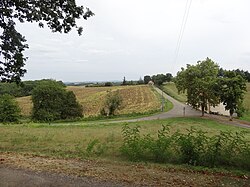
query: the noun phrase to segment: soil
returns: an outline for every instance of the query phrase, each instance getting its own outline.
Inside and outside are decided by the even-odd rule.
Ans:
[[[101,160],[82,160],[68,159],[70,160],[52,158],[37,156],[28,154],[6,153],[0,153],[0,186],[19,187],[25,186],[29,187],[38,186],[40,187],[47,186],[99,186],[192,186],[196,187],[209,186],[229,186],[250,187],[250,181],[249,176],[235,176],[229,173],[216,173],[204,171],[196,171],[189,169],[185,169],[182,167],[168,166],[146,163],[131,163],[119,161]]]

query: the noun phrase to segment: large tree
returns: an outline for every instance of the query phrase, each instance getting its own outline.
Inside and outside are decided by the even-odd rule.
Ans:
[[[82,6],[77,6],[74,0],[6,0],[1,0],[0,3],[0,81],[10,81],[19,82],[21,77],[23,76],[26,71],[23,67],[27,58],[23,54],[24,50],[29,46],[25,43],[26,39],[15,29],[16,22],[38,22],[39,27],[44,27],[44,24],[47,24],[50,29],[54,32],[60,32],[68,33],[72,28],[76,28],[79,35],[82,35],[83,28],[78,26],[76,23],[76,19],[82,18],[86,19],[94,14],[89,9]]]
[[[230,116],[230,120],[232,120],[232,116],[234,112],[242,106],[242,103],[244,98],[244,94],[246,90],[246,81],[242,76],[238,74],[234,71],[224,71],[224,76],[219,78],[220,92],[220,98],[224,105],[226,110],[229,110]]]
[[[214,106],[218,104],[219,102],[219,93],[214,91],[217,87],[217,77],[219,69],[218,65],[208,58],[207,58],[203,61],[198,61],[196,65],[190,65],[188,64],[186,69],[182,68],[182,70],[177,73],[176,81],[176,85],[179,92],[187,93],[187,102],[192,106],[195,108],[201,108],[202,112],[202,116],[204,116],[204,113],[207,108],[208,105]]]

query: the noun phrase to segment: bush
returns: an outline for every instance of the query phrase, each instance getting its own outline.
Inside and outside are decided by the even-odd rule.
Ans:
[[[100,114],[106,116],[114,115],[116,110],[120,108],[122,103],[122,98],[119,93],[119,91],[114,91],[116,92],[109,92],[106,98],[106,100],[104,104],[104,107],[100,110]]]
[[[66,91],[64,87],[60,85],[55,82],[51,81],[52,82],[45,82],[41,83],[34,89],[32,93],[33,109],[32,118],[38,121],[43,121],[48,122],[56,120],[65,119],[69,119],[78,117],[82,117],[82,111],[83,111],[81,106],[76,100],[76,98],[73,92]]]
[[[140,136],[139,126],[131,128],[125,125],[122,131],[124,140],[121,149],[121,154],[133,161],[151,161],[163,163],[176,163],[200,166],[214,167],[223,166],[233,167],[250,170],[250,147],[249,142],[245,139],[244,132],[238,132],[234,133],[230,132],[220,132],[220,134],[211,137],[205,132],[197,130],[194,128],[188,129],[188,133],[186,134],[178,132],[171,134],[169,128],[165,126],[160,130],[158,132],[158,137],[154,138],[149,134],[142,136]]]
[[[16,122],[20,116],[20,109],[17,103],[12,96],[8,95],[9,94],[5,94],[1,96],[0,97],[0,122]]]

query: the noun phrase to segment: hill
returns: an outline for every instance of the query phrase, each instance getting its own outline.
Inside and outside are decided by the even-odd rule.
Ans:
[[[119,90],[120,93],[123,99],[122,109],[118,111],[118,114],[144,113],[149,113],[157,111],[155,110],[160,110],[161,102],[158,94],[150,86],[143,85],[139,86],[125,86],[103,87],[90,87],[72,86],[68,86],[67,89],[74,92],[78,100],[84,109],[84,117],[94,116],[98,116],[101,108],[102,108],[106,96],[109,91],[114,91]],[[31,96],[26,96],[28,97],[24,97],[16,98],[21,108],[22,114],[24,116],[30,116],[32,108]]]

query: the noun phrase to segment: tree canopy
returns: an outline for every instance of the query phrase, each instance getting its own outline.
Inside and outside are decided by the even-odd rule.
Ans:
[[[28,47],[25,37],[20,33],[16,29],[16,22],[24,23],[25,22],[38,22],[39,27],[44,27],[44,23],[54,32],[60,32],[68,33],[74,28],[76,29],[79,35],[81,35],[83,31],[83,28],[77,25],[76,20],[82,18],[86,19],[94,15],[89,9],[82,6],[77,6],[74,0],[41,0],[37,1],[33,0],[4,0],[0,2],[0,81],[7,82],[20,82],[21,77],[26,73],[26,70],[23,68],[27,59],[23,53]]]
[[[242,76],[233,71],[224,71],[224,76],[220,78],[219,77],[220,93],[220,97],[221,103],[222,101],[225,106],[225,110],[229,110],[230,116],[230,120],[232,120],[232,116],[234,112],[242,106],[242,103],[244,98],[244,94],[246,90],[246,82]]]
[[[202,61],[198,61],[196,65],[190,65],[188,64],[186,69],[182,68],[182,70],[177,73],[176,81],[176,85],[179,92],[187,93],[187,101],[191,106],[195,108],[200,108],[201,106],[202,112],[202,116],[204,115],[205,109],[207,109],[208,104],[214,106],[219,103],[219,97],[218,92],[214,91],[217,84],[217,77],[219,69],[219,66],[210,59],[206,57],[206,60]]]

